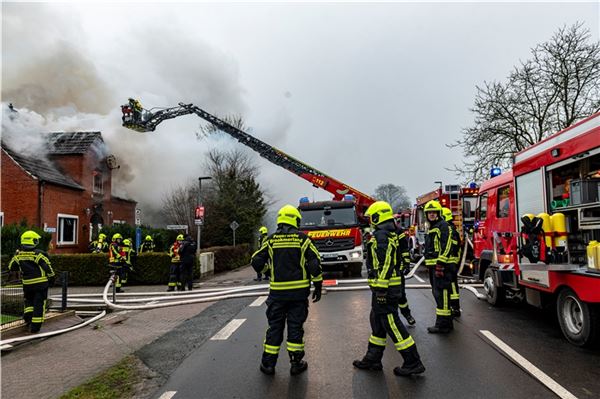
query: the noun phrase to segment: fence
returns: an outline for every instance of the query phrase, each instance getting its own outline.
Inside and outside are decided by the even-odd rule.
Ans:
[[[0,281],[0,309],[1,329],[4,330],[13,326],[22,324],[22,319],[24,308],[24,298],[22,284],[20,278],[15,278],[7,272],[3,272]],[[62,295],[62,300],[60,306],[61,311],[66,310],[66,301],[68,286],[68,272],[56,272],[57,277],[53,285],[48,288],[48,296],[55,295]],[[47,309],[52,305],[50,298],[47,302]]]

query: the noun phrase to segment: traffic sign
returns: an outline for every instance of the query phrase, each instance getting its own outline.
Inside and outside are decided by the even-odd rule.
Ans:
[[[55,233],[56,231],[56,227],[44,227],[44,231],[50,233]]]
[[[239,227],[239,223],[238,223],[235,221],[234,221],[230,224],[230,228],[234,231]]]
[[[203,218],[198,218],[200,219],[195,219],[195,225],[202,226],[203,224]]]
[[[165,227],[169,230],[187,230],[188,228],[188,226],[186,225],[168,225]]]
[[[202,206],[197,206],[195,210],[195,219],[200,219],[204,216],[204,212],[205,208]]]

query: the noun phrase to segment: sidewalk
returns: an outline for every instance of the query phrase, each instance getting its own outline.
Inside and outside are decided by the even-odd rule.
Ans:
[[[98,322],[75,331],[21,345],[10,352],[2,354],[1,365],[1,397],[22,399],[35,398],[56,398],[76,386],[115,364],[127,355],[132,353],[172,330],[188,319],[197,315],[214,303],[199,303],[188,305],[141,311],[126,311],[114,312]],[[194,287],[203,288],[219,286],[257,284],[252,280],[256,275],[250,265],[236,270],[216,275],[202,281]],[[163,292],[167,287],[163,286],[136,286],[128,287],[127,292],[150,291]],[[103,287],[71,287],[69,293],[102,292]]]

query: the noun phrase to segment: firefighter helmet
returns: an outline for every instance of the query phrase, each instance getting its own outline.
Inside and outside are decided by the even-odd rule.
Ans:
[[[259,228],[259,232],[261,235],[265,235],[268,234],[268,230],[267,227],[263,226]]]
[[[100,233],[98,237],[99,241],[104,241],[106,238],[107,237],[106,234],[102,233]]]
[[[184,239],[184,238],[183,234],[179,234],[176,238],[177,241],[183,241]]]
[[[365,214],[370,217],[370,223],[373,225],[378,225],[388,220],[393,219],[394,216],[392,208],[388,202],[382,201],[377,201],[370,205]]]
[[[121,234],[119,233],[115,233],[112,237],[112,241],[117,241],[115,240],[120,239],[122,240],[123,238]]]
[[[145,238],[146,241],[153,241],[153,238],[149,235],[148,234]]]
[[[424,208],[424,213],[431,212],[436,212],[441,215],[442,211],[442,207],[440,203],[439,202],[435,200],[430,200],[432,201],[427,202]]]
[[[282,223],[291,225],[297,228],[302,217],[300,213],[297,208],[291,205],[284,205],[278,212],[277,220],[277,224],[282,224]]]
[[[445,220],[448,221],[452,221],[453,219],[452,211],[449,208],[443,207],[442,212],[442,214]]]
[[[36,246],[39,244],[39,240],[41,237],[39,234],[34,231],[30,230],[28,230],[21,235],[20,240],[21,245],[25,245]]]
[[[123,244],[126,246],[132,246],[132,240],[129,238],[127,238],[123,240]]]

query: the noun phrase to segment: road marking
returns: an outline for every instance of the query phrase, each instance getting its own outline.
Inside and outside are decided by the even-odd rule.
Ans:
[[[480,333],[484,335],[488,339],[512,361],[529,373],[557,395],[559,397],[565,399],[577,399],[577,397],[571,393],[546,374],[535,366],[488,330],[480,330]]]
[[[424,283],[425,281],[423,279],[416,275],[412,276],[415,277],[419,282]]]
[[[209,340],[226,340],[244,323],[246,319],[233,319],[224,327],[216,334]]]
[[[249,305],[251,307],[258,307],[262,305],[266,300],[269,297],[267,296],[259,296],[256,300]]]
[[[178,392],[176,391],[166,391],[158,398],[161,399],[170,399]]]

